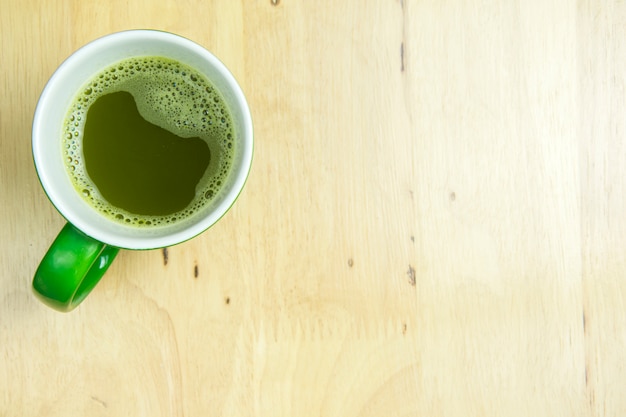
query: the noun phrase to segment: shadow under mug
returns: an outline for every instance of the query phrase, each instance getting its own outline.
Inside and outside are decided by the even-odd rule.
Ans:
[[[35,111],[32,130],[32,148],[35,167],[43,189],[52,203],[67,222],[44,256],[34,276],[32,285],[35,294],[42,302],[59,311],[71,311],[89,294],[109,267],[120,248],[139,250],[161,248],[178,244],[200,234],[219,220],[234,203],[244,186],[250,170],[253,151],[253,133],[250,111],[243,92],[230,72],[214,55],[193,41],[171,33],[153,30],[129,30],[108,35],[91,42],[76,51],[59,66],[44,88]],[[221,93],[232,116],[236,144],[231,170],[214,201],[184,221],[164,226],[146,227],[127,226],[104,216],[86,202],[76,189],[66,171],[62,146],[63,123],[73,100],[91,79],[103,69],[122,60],[142,56],[161,56],[186,64],[206,76]]]

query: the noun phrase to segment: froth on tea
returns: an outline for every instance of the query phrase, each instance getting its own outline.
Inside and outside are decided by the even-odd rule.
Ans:
[[[89,204],[106,216],[121,223],[141,227],[153,227],[182,221],[210,204],[219,193],[229,174],[236,145],[232,118],[221,94],[205,76],[188,66],[168,58],[151,56],[130,58],[112,65],[94,76],[74,98],[64,123],[63,142],[66,168],[75,188]]]

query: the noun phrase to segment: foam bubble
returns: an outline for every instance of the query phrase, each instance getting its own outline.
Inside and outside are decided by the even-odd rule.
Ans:
[[[210,205],[218,195],[219,184],[225,181],[230,171],[235,145],[231,120],[222,96],[209,80],[190,67],[169,59],[160,57],[138,57],[122,61],[105,69],[96,75],[80,89],[65,118],[62,146],[71,150],[72,160],[66,160],[66,167],[78,192],[104,215],[121,223],[140,227],[165,225],[184,220]],[[82,135],[86,120],[86,113],[90,105],[103,95],[119,91],[127,91],[133,95],[139,112],[143,118],[181,137],[199,137],[207,142],[212,157],[209,166],[196,187],[196,196],[185,209],[167,216],[148,216],[131,213],[109,204],[101,195],[87,174],[82,157]]]

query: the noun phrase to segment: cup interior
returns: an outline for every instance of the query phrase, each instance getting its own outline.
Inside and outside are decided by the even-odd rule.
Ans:
[[[40,97],[34,116],[32,134],[33,157],[40,181],[48,197],[60,213],[71,223],[86,234],[100,241],[117,247],[131,249],[149,249],[170,246],[192,238],[208,228],[223,216],[233,204],[243,187],[249,172],[252,157],[253,137],[251,117],[248,105],[241,89],[228,69],[211,53],[191,40],[170,33],[150,30],[133,30],[108,35],[83,46],[63,62],[49,80]],[[104,216],[91,206],[78,194],[64,166],[62,144],[63,121],[73,100],[96,73],[117,62],[134,56],[161,56],[170,58],[192,67],[209,79],[222,94],[232,116],[235,132],[236,150],[230,173],[219,195],[208,205],[183,221],[174,224],[155,227],[139,227],[120,224]]]

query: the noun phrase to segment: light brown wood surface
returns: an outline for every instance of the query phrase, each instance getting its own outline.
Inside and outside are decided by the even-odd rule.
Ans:
[[[1,0],[0,21],[0,416],[337,416],[626,416],[626,3],[614,1],[381,0],[309,1],[300,0],[78,1]],[[133,28],[156,28],[184,35],[211,49],[232,71],[249,99],[257,144],[250,179],[236,206],[215,226],[195,240],[161,251],[121,252],[104,279],[78,309],[66,315],[50,310],[32,297],[29,284],[37,265],[64,222],[47,199],[38,182],[30,154],[30,124],[39,93],[56,67],[78,47],[106,33]]]

